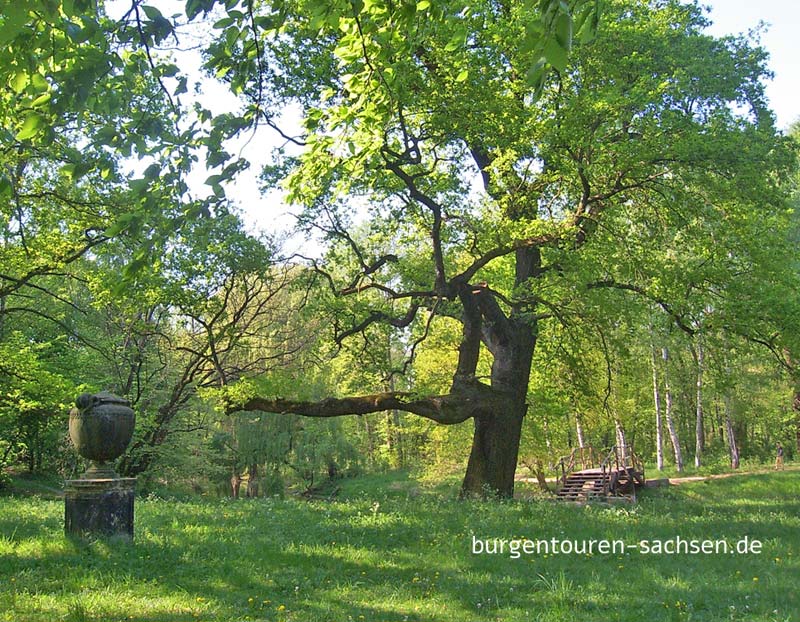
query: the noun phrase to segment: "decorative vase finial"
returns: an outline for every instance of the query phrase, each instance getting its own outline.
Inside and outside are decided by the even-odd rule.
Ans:
[[[70,411],[69,424],[70,437],[76,449],[81,456],[92,462],[84,475],[84,479],[114,479],[118,477],[110,463],[124,452],[132,437],[135,423],[135,415],[128,401],[106,391],[95,394],[84,393],[78,396],[75,407]]]

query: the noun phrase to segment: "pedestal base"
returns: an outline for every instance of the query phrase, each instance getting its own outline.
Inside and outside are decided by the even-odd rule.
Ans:
[[[134,498],[135,478],[119,478],[115,479],[89,479],[67,480],[65,484],[65,532],[68,536],[87,537],[118,537],[133,539],[134,531]]]

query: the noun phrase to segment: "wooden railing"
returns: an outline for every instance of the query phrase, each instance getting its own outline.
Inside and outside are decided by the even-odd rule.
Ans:
[[[603,492],[607,495],[616,488],[616,482],[611,479],[616,478],[622,470],[628,471],[632,478],[634,472],[644,477],[644,466],[642,460],[633,452],[631,445],[615,445],[606,451],[604,457],[591,446],[573,448],[569,455],[561,457],[556,463],[555,467],[559,486],[564,486],[571,473],[581,470],[599,468],[601,472],[600,476],[603,486]]]
[[[588,445],[583,447],[577,447],[573,448],[569,455],[561,457],[556,463],[556,470],[559,475],[558,480],[563,485],[571,472],[591,468],[597,468],[601,464],[600,455],[593,446]]]
[[[616,482],[612,480],[612,473],[619,474],[622,469],[628,472],[629,477],[634,478],[636,473],[640,474],[644,479],[644,465],[640,458],[633,451],[632,445],[614,445],[608,452],[601,464],[602,478],[605,494],[611,492],[616,486]]]

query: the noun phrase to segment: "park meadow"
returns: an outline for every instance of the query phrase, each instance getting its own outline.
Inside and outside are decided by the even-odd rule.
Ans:
[[[770,100],[773,70],[761,25],[720,36],[700,0],[0,0],[0,622],[800,622],[800,120],[787,119]],[[708,0],[733,13],[730,0]]]
[[[455,487],[429,489],[402,473],[359,478],[345,484],[335,500],[280,499],[224,500],[146,498],[137,501],[135,541],[72,541],[63,534],[63,500],[28,496],[0,497],[0,619],[4,622],[100,622],[256,621],[271,622],[422,622],[611,620],[795,622],[800,608],[797,582],[800,572],[800,470],[762,471],[645,490],[635,504],[568,504],[537,496],[502,502],[455,499]],[[619,540],[626,542],[692,540],[757,541],[763,545],[759,554],[644,554],[632,550],[621,555],[473,554],[473,538],[517,540]]]

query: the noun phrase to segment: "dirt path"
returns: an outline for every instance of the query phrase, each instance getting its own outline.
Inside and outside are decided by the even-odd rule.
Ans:
[[[654,487],[660,485],[678,485],[695,482],[741,476],[760,474],[775,473],[774,468],[764,467],[757,470],[734,471],[723,473],[696,476],[674,477],[664,478],[652,477],[647,479],[648,484]],[[518,476],[515,481],[537,484],[537,479],[533,477]],[[784,471],[789,471],[796,472],[800,471],[800,465],[786,465]],[[556,482],[558,478],[552,477],[546,478],[547,483],[552,484]]]
[[[732,477],[759,474],[766,474],[775,472],[774,468],[761,468],[763,469],[748,471],[735,471],[717,474],[712,474],[704,476],[694,476],[667,478],[669,485],[677,485],[694,482],[718,479],[722,479]],[[790,466],[786,465],[785,471],[800,471],[800,465],[794,465]]]
[[[43,498],[62,498],[64,494],[63,488],[56,487],[52,481],[42,481],[41,478],[24,473],[11,474],[15,475],[11,489],[12,493],[24,496],[39,496]]]

